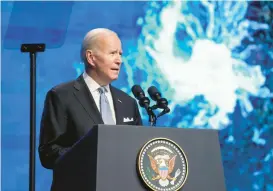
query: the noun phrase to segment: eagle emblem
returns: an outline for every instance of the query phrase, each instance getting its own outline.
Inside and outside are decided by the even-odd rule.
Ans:
[[[181,172],[180,169],[177,169],[177,170],[174,177],[170,177],[172,176],[170,175],[173,171],[175,164],[175,160],[177,155],[174,155],[170,160],[170,156],[168,155],[158,155],[154,158],[150,155],[148,155],[150,162],[151,167],[153,170],[157,175],[153,177],[152,176],[152,180],[159,180],[159,184],[163,187],[165,187],[169,185],[169,180],[173,181],[170,183],[173,185],[177,177],[178,176],[179,176]]]
[[[164,138],[157,138],[152,140],[151,140],[144,145],[141,150],[138,157],[139,158],[138,163],[138,169],[142,179],[145,184],[154,191],[178,191],[184,184],[187,178],[188,172],[188,163],[186,157],[183,150],[174,142],[168,139]]]

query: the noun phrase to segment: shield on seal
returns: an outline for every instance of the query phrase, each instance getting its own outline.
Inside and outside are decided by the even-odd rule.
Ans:
[[[165,180],[167,178],[168,174],[168,168],[165,166],[161,167],[159,169],[159,174],[161,178],[161,179]]]

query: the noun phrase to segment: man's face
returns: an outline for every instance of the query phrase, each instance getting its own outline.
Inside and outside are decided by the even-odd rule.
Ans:
[[[92,52],[92,61],[91,65],[92,65],[91,73],[95,79],[96,80],[102,85],[105,85],[111,83],[112,81],[117,79],[119,74],[120,68],[122,61],[121,54],[122,56],[122,47],[120,39],[114,34],[106,34],[108,35],[103,35],[97,38],[97,45],[95,51]]]

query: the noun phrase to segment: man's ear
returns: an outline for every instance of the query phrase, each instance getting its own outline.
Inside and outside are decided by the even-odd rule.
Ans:
[[[94,58],[95,60],[94,55],[92,51],[93,50],[86,50],[86,54],[85,52],[86,56],[85,54],[87,62],[89,63],[91,67],[92,67],[96,66],[94,64]]]

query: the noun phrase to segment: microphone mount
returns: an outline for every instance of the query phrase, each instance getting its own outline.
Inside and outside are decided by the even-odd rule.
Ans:
[[[170,111],[171,110],[167,107],[162,108],[164,107],[160,107],[160,105],[158,104],[156,104],[152,106],[151,109],[153,110],[160,109],[158,108],[163,109],[162,112],[157,115],[156,118],[158,118],[164,115],[165,114],[169,113]]]
[[[144,92],[140,86],[138,85],[134,85],[131,90],[132,90],[133,94],[138,101],[139,105],[144,108],[145,108],[146,111],[149,117],[149,122],[151,126],[155,126],[156,124],[157,117],[156,116],[153,111],[153,109],[149,106],[150,104],[150,99],[147,97],[146,97]]]
[[[151,126],[155,126],[156,124],[157,117],[156,116],[153,111],[153,110],[150,106],[146,107],[145,106],[145,105],[149,105],[150,103],[150,102],[149,98],[145,97],[141,97],[143,98],[139,98],[139,104],[140,106],[145,108],[147,113],[149,117],[149,122]]]
[[[151,98],[155,101],[156,101],[156,104],[151,107],[154,110],[159,108],[164,110],[163,111],[157,115],[157,119],[158,118],[164,115],[165,114],[170,112],[170,109],[168,107],[168,102],[166,98],[161,97],[161,93],[159,92],[155,86],[151,86],[148,90],[148,92]]]

